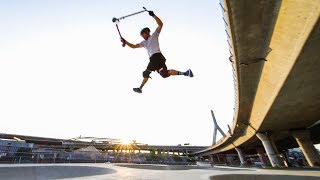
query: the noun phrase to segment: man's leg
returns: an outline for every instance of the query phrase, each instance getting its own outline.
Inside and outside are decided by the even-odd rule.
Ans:
[[[143,74],[143,79],[141,84],[139,88],[133,88],[134,91],[138,93],[142,93],[142,89],[150,77],[151,76],[149,76],[152,71],[149,71],[148,69],[144,71]]]
[[[144,77],[141,84],[139,88],[142,90],[143,86],[145,85],[149,78],[148,76],[148,78]]]
[[[178,71],[173,69],[167,70],[167,74],[166,76],[164,72],[162,72],[166,69],[161,69],[158,71],[161,76],[163,77],[167,76],[166,77],[172,76],[171,75],[175,76],[173,75],[182,75],[186,76],[193,77],[193,74],[191,70],[190,69],[185,72]]]

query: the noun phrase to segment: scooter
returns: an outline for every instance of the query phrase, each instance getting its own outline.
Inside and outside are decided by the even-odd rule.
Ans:
[[[119,29],[118,24],[120,21],[121,20],[122,20],[128,17],[142,13],[148,11],[144,6],[143,8],[144,10],[134,13],[118,18],[112,18],[112,22],[116,23],[116,27],[118,32],[121,39],[123,39]],[[122,46],[125,47],[125,43],[124,40]]]

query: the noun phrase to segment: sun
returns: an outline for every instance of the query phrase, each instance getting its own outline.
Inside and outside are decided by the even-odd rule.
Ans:
[[[132,142],[132,140],[128,139],[122,139],[121,142],[122,144],[127,145],[131,144]]]

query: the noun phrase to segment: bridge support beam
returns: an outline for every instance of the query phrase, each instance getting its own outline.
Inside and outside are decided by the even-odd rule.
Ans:
[[[241,164],[239,165],[242,167],[243,167],[247,166],[247,162],[246,161],[243,153],[242,148],[238,147],[234,149],[237,151]]]
[[[310,131],[308,130],[297,130],[295,131],[291,131],[292,136],[295,138],[303,153],[308,163],[311,167],[318,166],[320,166],[320,156],[317,151],[312,142],[310,136]]]
[[[257,133],[256,136],[261,140],[266,152],[272,166],[275,167],[282,167],[282,166],[275,153],[275,151],[268,137],[265,133]]]
[[[262,147],[257,147],[256,150],[260,160],[264,166],[270,166],[270,162],[269,164],[268,158],[266,158],[265,153]]]

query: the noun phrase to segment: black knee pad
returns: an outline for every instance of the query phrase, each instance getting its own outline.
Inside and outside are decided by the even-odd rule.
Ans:
[[[170,76],[168,72],[167,68],[161,68],[163,69],[159,70],[159,74],[164,78],[166,78]]]
[[[146,78],[150,78],[150,76],[149,76],[151,72],[147,70],[146,69],[143,73],[143,77]]]

